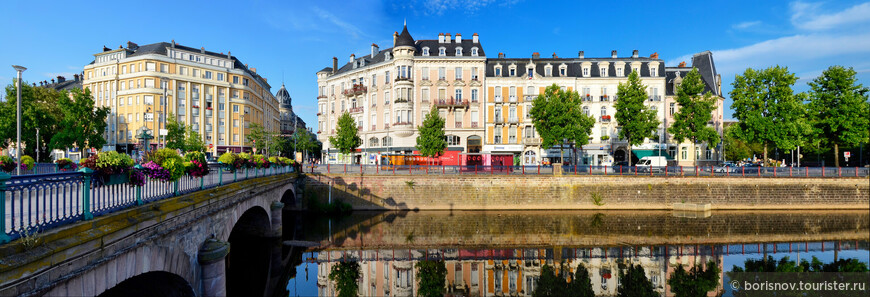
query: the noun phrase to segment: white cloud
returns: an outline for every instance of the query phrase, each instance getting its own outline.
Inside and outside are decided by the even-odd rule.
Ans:
[[[443,15],[445,11],[458,10],[467,14],[472,14],[481,9],[491,4],[497,4],[501,6],[511,6],[519,2],[521,0],[503,0],[499,1],[495,0],[420,0],[424,9],[424,13],[430,15]],[[412,8],[418,5],[418,3],[407,5]]]
[[[819,14],[818,12],[821,8],[821,3],[810,3],[797,1],[790,4],[790,8],[792,13],[791,21],[794,26],[801,29],[815,31],[833,29],[840,29],[847,25],[865,23],[870,21],[870,2],[858,4],[841,11],[827,14]]]
[[[733,29],[744,30],[761,24],[761,21],[746,21],[748,22],[743,22],[736,24],[732,25],[732,27]]]
[[[342,20],[331,13],[322,9],[318,7],[313,7],[312,9],[318,17],[329,22],[338,27],[344,30],[346,33],[354,38],[359,38],[365,35],[362,30],[355,26]]]

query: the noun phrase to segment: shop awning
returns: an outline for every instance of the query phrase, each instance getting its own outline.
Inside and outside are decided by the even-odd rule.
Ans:
[[[666,150],[632,150],[632,154],[639,159],[640,159],[647,156],[665,156],[667,160],[674,160],[673,157],[668,154]]]

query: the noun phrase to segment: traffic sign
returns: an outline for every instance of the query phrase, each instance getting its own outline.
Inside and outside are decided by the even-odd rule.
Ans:
[[[850,151],[844,151],[844,157],[846,158],[850,158],[851,156],[851,155]]]

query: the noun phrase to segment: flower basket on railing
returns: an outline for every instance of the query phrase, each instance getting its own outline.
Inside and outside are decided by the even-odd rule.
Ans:
[[[128,155],[118,153],[114,151],[104,151],[89,157],[80,162],[79,167],[83,167],[88,168],[94,171],[96,179],[100,181],[104,185],[113,185],[129,182],[129,174],[130,168],[134,165],[134,161]]]
[[[25,155],[21,157],[21,165],[20,165],[22,170],[31,170],[35,167],[35,162],[33,158],[27,155]]]
[[[209,171],[205,158],[205,156],[202,152],[196,151],[188,152],[184,155],[185,163],[185,170],[187,174],[193,177],[202,177],[208,175]]]
[[[266,157],[260,154],[257,154],[252,156],[251,161],[253,164],[255,168],[260,169],[269,168],[271,164],[270,163]]]
[[[237,155],[232,152],[226,152],[221,155],[218,159],[222,169],[226,172],[234,172],[241,167],[236,167],[236,162],[238,158]]]
[[[148,177],[166,182],[172,181],[176,181],[185,174],[186,170],[183,158],[173,149],[164,148],[156,151],[149,152],[145,157],[146,162],[142,171]]]
[[[59,171],[74,171],[78,169],[78,168],[77,164],[70,159],[68,158],[61,158],[57,160],[56,159],[55,163]]]
[[[8,156],[4,155],[0,156],[0,170],[1,170],[5,172],[9,172],[13,171],[16,167],[16,163],[15,162],[12,158]]]
[[[244,168],[252,168],[255,166],[254,165],[251,161],[252,156],[248,153],[243,152],[238,154],[237,155],[238,159],[234,162],[234,166],[235,165],[237,169]]]

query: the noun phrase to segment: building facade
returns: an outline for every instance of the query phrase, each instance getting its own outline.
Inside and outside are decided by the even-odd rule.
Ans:
[[[382,50],[374,43],[370,54],[357,56],[352,54],[347,63],[340,67],[333,57],[333,67],[328,67],[318,72],[318,138],[323,144],[323,155],[327,162],[348,162],[368,164],[379,163],[382,156],[393,154],[415,155],[417,128],[433,106],[446,121],[445,128],[449,147],[439,162],[449,165],[457,165],[475,161],[469,156],[480,153],[484,134],[482,104],[485,55],[476,33],[469,39],[463,39],[461,34],[439,34],[438,40],[414,40],[405,26],[401,34],[394,32],[394,44],[392,48]],[[363,144],[354,155],[341,155],[329,142],[329,136],[335,136],[337,120],[344,112],[349,112],[356,122]]]
[[[97,106],[110,107],[109,124],[105,135],[109,145],[121,145],[134,144],[137,150],[142,150],[141,140],[137,137],[145,129],[156,138],[151,143],[152,148],[158,148],[158,130],[164,129],[167,117],[172,114],[180,122],[191,127],[201,135],[208,148],[208,153],[219,154],[228,151],[250,151],[252,144],[244,138],[252,122],[263,126],[266,131],[279,133],[279,103],[272,94],[267,80],[257,74],[255,68],[250,68],[228,52],[224,54],[183,46],[172,41],[156,43],[140,46],[131,42],[114,50],[104,47],[103,51],[94,55],[94,61],[84,67],[83,87],[90,89]]]
[[[373,43],[371,54],[359,58],[352,54],[348,63],[339,67],[335,57],[332,66],[318,72],[318,136],[330,157],[326,162],[375,164],[382,154],[415,154],[417,128],[430,108],[434,106],[445,121],[448,148],[439,163],[447,165],[544,165],[562,162],[583,165],[608,165],[650,155],[664,155],[681,165],[692,165],[696,158],[701,165],[720,160],[719,150],[705,145],[677,144],[667,131],[679,106],[674,102],[675,88],[691,67],[667,67],[657,53],[642,58],[636,49],[630,56],[618,56],[614,50],[609,57],[586,57],[582,50],[577,57],[560,58],[555,53],[550,57],[541,58],[537,52],[526,58],[506,58],[502,52],[495,58],[486,58],[476,34],[469,40],[463,40],[459,33],[454,40],[450,34],[439,34],[439,40],[414,40],[405,26],[401,34],[394,34],[394,48],[380,51]],[[574,149],[567,145],[543,148],[529,114],[533,100],[553,83],[565,90],[578,92],[582,100],[582,111],[596,120],[588,144]],[[647,106],[656,112],[660,124],[654,136],[631,148],[632,156],[628,155],[628,143],[618,137],[620,127],[615,117],[618,85],[627,82],[629,74],[634,71],[638,72],[648,94]],[[342,156],[329,144],[328,137],[335,135],[337,119],[345,110],[351,113],[358,125],[363,144],[356,155]],[[717,108],[710,123],[721,135],[724,100],[721,93],[721,80],[714,66],[711,52],[695,54],[692,63],[700,71],[707,88],[717,99]]]

